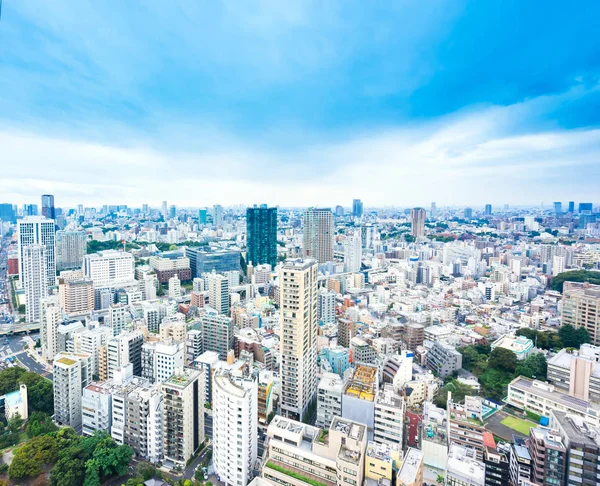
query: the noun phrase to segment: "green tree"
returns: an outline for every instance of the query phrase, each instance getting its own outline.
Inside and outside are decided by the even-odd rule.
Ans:
[[[593,284],[600,285],[600,272],[596,271],[582,270],[573,270],[575,271],[562,272],[552,279],[552,283],[551,286],[553,290],[558,291],[562,293],[564,284],[565,281],[578,282],[588,282]]]
[[[516,331],[516,335],[519,336],[523,336],[533,341],[534,341],[537,335],[537,331],[535,329],[527,328],[521,328]]]
[[[446,409],[447,404],[448,392],[451,392],[453,401],[460,402],[464,401],[465,396],[469,396],[476,395],[475,390],[470,386],[460,383],[457,379],[452,379],[437,391],[434,397],[434,404],[441,408]]]
[[[85,480],[86,472],[85,463],[75,455],[68,454],[63,457],[61,457],[51,470],[50,481],[51,486],[69,486],[82,485]],[[81,454],[83,451],[79,448],[74,448]]]
[[[547,361],[545,355],[542,353],[535,353],[518,364],[515,374],[518,376],[525,376],[531,378],[535,377],[537,379],[545,381],[547,377]]]
[[[574,328],[573,326],[567,324],[559,327],[558,335],[560,339],[565,347],[579,348],[582,344],[590,342],[590,338],[587,330],[582,327],[578,328]]]
[[[70,447],[74,446],[79,444],[80,438],[72,427],[65,427],[60,429],[59,429],[55,436],[60,450],[68,451]]]
[[[18,433],[22,429],[24,422],[19,413],[17,413],[10,419],[9,419],[7,427],[11,433]]]
[[[55,438],[48,436],[38,436],[27,442],[16,450],[13,459],[9,468],[9,476],[12,479],[18,479],[37,476],[41,473],[41,467],[45,464],[52,464],[58,459],[58,446]]]
[[[488,362],[488,369],[496,369],[512,373],[515,371],[518,363],[516,356],[513,352],[505,348],[497,347],[491,353]]]
[[[91,459],[86,462],[85,479],[83,486],[101,486],[100,473],[100,467],[99,462],[94,459]]]
[[[148,462],[139,462],[136,468],[136,475],[142,477],[144,481],[151,479],[156,475],[156,467]]]
[[[31,438],[37,436],[47,434],[55,431],[59,429],[54,423],[51,418],[51,417],[42,412],[33,412],[29,417],[26,427],[26,431],[27,435]]]

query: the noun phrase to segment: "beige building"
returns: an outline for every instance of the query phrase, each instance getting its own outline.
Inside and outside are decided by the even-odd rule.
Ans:
[[[56,355],[53,362],[54,402],[54,420],[57,424],[76,428],[82,426],[82,393],[84,388],[90,383],[92,378],[91,373],[91,358],[88,354],[82,353],[73,353],[61,352]]]
[[[187,368],[175,372],[169,379],[161,384],[161,391],[163,395],[163,404],[162,427],[164,464],[174,467],[179,466],[184,468],[187,462],[199,449],[204,439],[204,386],[205,380],[204,371]]]
[[[267,458],[262,469],[262,477],[273,486],[305,486],[311,481],[316,481],[326,486],[362,486],[364,478],[367,437],[367,427],[362,424],[335,417],[328,431],[279,416],[276,416],[268,427],[267,434],[269,446]]]
[[[383,444],[370,441],[367,446],[365,464],[365,478],[377,481],[387,480],[393,483],[394,468],[398,469],[401,463],[401,449],[396,446],[392,446],[388,444]]]
[[[160,325],[160,329],[159,334],[161,340],[166,340],[171,338],[177,341],[184,342],[186,341],[187,331],[187,325],[185,321],[176,320],[171,322],[164,322]]]
[[[40,307],[40,337],[42,357],[49,362],[53,361],[54,357],[57,352],[57,333],[58,327],[62,321],[62,312],[59,300],[57,296],[53,295],[42,300]]]
[[[335,229],[333,212],[328,208],[309,208],[304,214],[303,245],[303,257],[314,259],[319,263],[325,263],[333,260],[333,248]]]
[[[412,208],[411,211],[411,235],[416,238],[424,236],[425,232],[426,209],[420,208]]]
[[[59,296],[61,306],[68,315],[80,315],[90,313],[94,308],[95,303],[93,282],[90,280],[68,280],[59,278]]]
[[[562,325],[570,324],[574,327],[584,327],[589,333],[592,343],[596,345],[600,345],[600,285],[596,285],[585,283],[569,282],[565,282],[564,286],[562,303],[561,320]]]
[[[311,259],[303,260],[289,260],[280,268],[279,281],[281,292],[280,314],[281,394],[281,409],[284,416],[299,420],[303,419],[316,393],[317,352],[316,348],[317,326],[317,287],[318,267],[316,261]]]

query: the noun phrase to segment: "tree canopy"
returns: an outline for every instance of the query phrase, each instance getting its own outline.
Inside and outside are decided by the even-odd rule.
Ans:
[[[551,288],[562,293],[564,284],[565,281],[578,282],[587,282],[593,284],[600,285],[600,271],[582,270],[574,270],[560,273],[552,279]]]
[[[54,412],[53,385],[51,381],[35,373],[28,371],[21,367],[11,367],[0,372],[0,396],[19,389],[20,384],[25,384],[28,389],[28,405],[31,410],[42,412],[51,416]]]
[[[579,348],[582,344],[590,342],[590,337],[588,332],[584,327],[575,328],[572,326],[567,324],[559,327],[558,335],[564,346],[567,347]]]

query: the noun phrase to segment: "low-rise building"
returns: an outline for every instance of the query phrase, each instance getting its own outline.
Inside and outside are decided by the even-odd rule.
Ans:
[[[506,349],[514,353],[518,360],[523,360],[530,356],[534,350],[534,344],[532,340],[522,336],[518,336],[504,335],[491,344],[491,349],[500,348]]]
[[[426,366],[440,377],[443,379],[462,368],[462,356],[452,345],[442,342],[435,342],[431,349],[429,351],[426,356]]]
[[[476,450],[455,443],[450,445],[446,466],[445,484],[449,486],[485,486],[485,466],[481,459],[478,460]]]
[[[409,448],[402,462],[402,465],[398,473],[396,485],[398,486],[421,486],[423,483],[423,453],[419,450],[415,448]]]

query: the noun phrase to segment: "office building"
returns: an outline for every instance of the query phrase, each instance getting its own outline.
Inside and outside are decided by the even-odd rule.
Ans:
[[[19,254],[19,274],[21,279],[23,279],[24,265],[23,255],[26,247],[32,245],[40,245],[44,247],[44,257],[46,266],[45,271],[47,282],[47,288],[52,287],[55,283],[56,270],[55,257],[55,225],[53,220],[49,220],[42,217],[26,217],[18,221],[17,226],[18,256]]]
[[[86,278],[92,280],[95,288],[102,288],[115,287],[121,284],[129,283],[135,280],[135,266],[133,254],[127,252],[112,250],[106,250],[91,254],[84,255],[84,274]]]
[[[594,285],[585,283],[569,282],[565,282],[563,289],[562,307],[561,316],[561,325],[570,325],[574,327],[584,327],[588,332],[592,343],[596,345],[600,345],[600,285]]]
[[[403,436],[406,408],[406,404],[404,398],[396,393],[392,385],[387,384],[377,392],[375,400],[374,435],[374,441],[378,443],[386,443],[390,445],[402,448],[403,444]]]
[[[224,215],[224,211],[223,206],[219,205],[214,205],[213,208],[213,228],[216,229],[221,229],[223,226]]]
[[[426,356],[426,366],[431,370],[437,373],[440,378],[444,379],[462,367],[462,355],[451,345],[444,342],[435,342],[431,349],[429,351]]]
[[[342,397],[342,416],[346,419],[355,421],[359,421],[367,426],[370,431],[374,428],[375,412],[375,405],[374,403],[379,384],[378,368],[375,366],[357,365],[353,370],[352,374],[347,376],[345,385],[346,385],[345,391]]]
[[[62,321],[62,312],[59,300],[56,296],[50,296],[40,301],[40,339],[42,356],[47,362],[52,362],[55,356],[58,351],[57,346],[57,331],[59,326]]]
[[[181,282],[186,282],[192,280],[192,273],[190,265],[190,259],[181,251],[171,251],[151,256],[149,260],[149,265],[155,270],[158,281],[162,284],[168,283],[170,278],[177,276]]]
[[[257,432],[258,426],[257,375],[246,377],[223,371],[216,372],[213,378],[213,460],[215,471],[221,481],[229,485],[246,486],[249,481],[257,459]]]
[[[124,332],[108,340],[107,345],[107,353],[108,379],[113,378],[116,371],[120,369],[129,362],[133,368],[133,374],[140,377],[142,372],[141,355],[142,347],[144,340],[144,334],[140,331],[132,331],[130,332]]]
[[[167,201],[163,201],[161,207],[161,214],[166,222],[167,219],[168,217],[168,208]]]
[[[575,205],[574,201],[569,201],[568,206],[568,212],[572,214],[575,212]]]
[[[536,428],[531,428],[529,436],[529,449],[532,460],[532,482],[545,486],[560,485],[564,484],[566,468],[566,449],[560,437],[558,431],[545,427],[539,426]]]
[[[335,231],[334,220],[333,214],[329,208],[310,208],[304,212],[303,246],[303,257],[314,259],[319,263],[324,263],[333,261],[333,247]]]
[[[333,291],[329,291],[323,288],[319,290],[318,299],[318,317],[319,323],[328,324],[334,324],[336,321],[336,296],[337,294]]]
[[[327,429],[335,416],[342,416],[342,397],[345,388],[343,379],[338,374],[332,373],[324,373],[317,387],[317,411],[316,426]]]
[[[366,425],[335,417],[328,430],[318,428],[277,415],[267,428],[268,448],[267,457],[262,470],[262,479],[271,486],[304,486],[317,483],[325,486],[362,485],[364,480],[365,463],[367,442],[367,430]],[[307,477],[310,481],[302,480]]]
[[[485,207],[485,212],[484,210],[485,216],[491,216],[492,214],[492,205],[490,204],[486,204]]]
[[[117,304],[112,304],[109,309],[109,314],[105,319],[105,323],[111,328],[113,336],[117,336],[125,331],[128,326],[129,320],[130,315],[128,309],[125,305],[119,303]]]
[[[91,361],[90,356],[84,353],[73,353],[61,352],[56,355],[53,362],[54,420],[59,425],[72,427],[78,429],[82,423],[82,409],[81,405],[83,389],[91,382]]]
[[[360,271],[362,258],[362,239],[360,231],[356,230],[355,231],[347,235],[344,241],[344,271],[354,273]]]
[[[45,218],[54,220],[56,217],[56,212],[54,204],[54,195],[42,195],[41,200],[42,216]]]
[[[358,218],[362,217],[363,213],[363,204],[361,200],[359,199],[355,199],[353,200],[352,209],[352,213],[353,217],[357,217]]]
[[[160,385],[163,398],[162,431],[163,445],[163,464],[178,466],[183,469],[188,461],[199,449],[204,440],[204,385],[205,379],[203,371],[184,367]]]
[[[208,210],[206,209],[199,209],[198,216],[199,225],[206,225],[207,223],[207,216]]]
[[[81,231],[69,231],[61,230],[56,232],[55,238],[56,254],[56,271],[72,269],[80,269],[83,265],[83,259],[87,252],[87,240],[85,232]]]
[[[275,268],[277,261],[277,207],[268,208],[265,204],[259,207],[247,208],[246,213],[247,239],[247,254],[246,261],[255,266],[261,264],[269,264],[271,268]]]
[[[230,249],[203,247],[186,247],[185,254],[190,261],[190,265],[192,273],[192,278],[197,278],[205,274],[213,272],[222,273],[229,271],[240,271],[240,251],[236,249]]]
[[[33,244],[23,248],[22,259],[22,265],[23,271],[22,275],[23,287],[25,291],[26,303],[26,322],[32,323],[40,321],[40,303],[48,295],[48,285],[46,259],[46,247],[42,245]]]
[[[16,213],[12,204],[2,203],[0,206],[0,221],[11,223],[16,223]]]
[[[485,466],[481,459],[478,459],[473,449],[456,444],[451,444],[448,453],[445,475],[445,484],[449,486],[485,486]]]
[[[227,277],[220,274],[212,273],[208,275],[209,306],[216,310],[220,314],[229,315],[229,281]]]
[[[201,317],[201,327],[203,346],[202,345],[203,352],[210,351],[217,352],[220,360],[225,360],[229,351],[234,348],[234,330],[231,318],[214,311],[215,310],[207,308]]]
[[[161,383],[169,379],[175,372],[175,370],[183,368],[184,364],[184,342],[176,341],[171,338],[166,340],[155,342],[148,342],[143,344],[141,353],[142,371],[141,376],[147,379],[151,383]]]
[[[553,207],[554,205],[554,212],[556,216],[561,216],[562,214],[562,203],[560,202],[554,202]]]
[[[305,415],[310,404],[315,396],[317,386],[316,379],[317,364],[316,357],[317,311],[318,294],[317,289],[317,263],[312,259],[300,260],[290,260],[281,266],[279,275],[281,296],[280,311],[280,344],[281,366],[280,370],[281,386],[281,409],[284,416],[301,420]]]
[[[425,209],[421,208],[412,208],[411,211],[411,235],[416,238],[425,236],[425,227],[426,213]]]
[[[548,382],[554,385],[557,391],[561,391],[574,397],[587,401],[600,402],[600,347],[589,344],[583,344],[578,351],[572,350],[562,349],[554,356],[548,360],[547,375]]]

